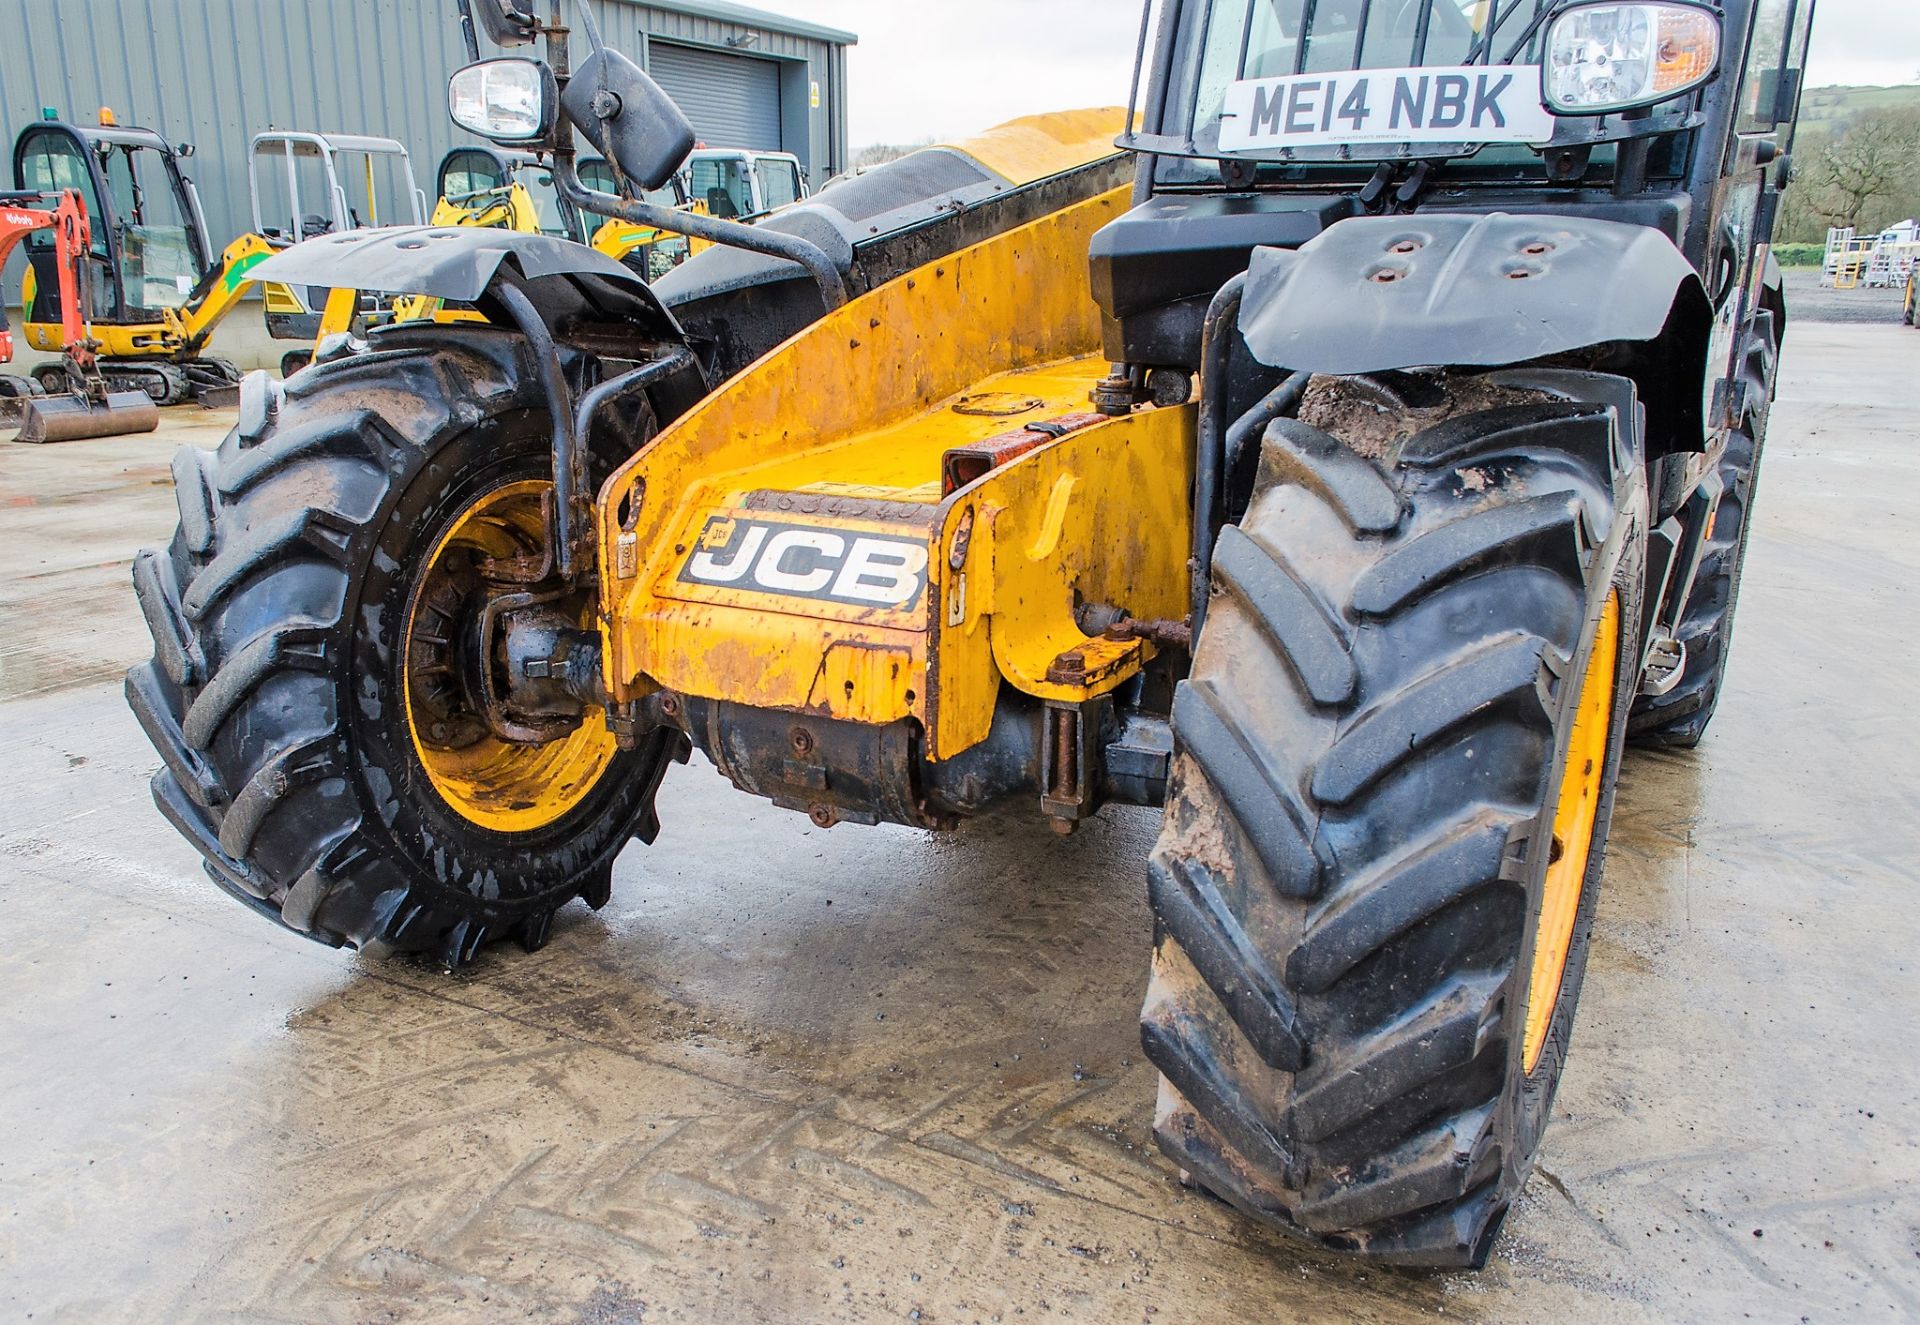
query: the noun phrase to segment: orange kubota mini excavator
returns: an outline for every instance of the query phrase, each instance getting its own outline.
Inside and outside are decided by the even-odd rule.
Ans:
[[[79,192],[67,190],[59,192],[0,192],[0,266],[20,241],[39,230],[51,230],[57,251],[67,391],[43,395],[37,382],[0,373],[0,427],[19,427],[18,442],[47,442],[150,432],[158,427],[158,409],[145,392],[110,392],[98,368],[86,313],[92,304],[87,260],[92,230]],[[11,362],[13,347],[4,307],[0,301],[0,363]]]

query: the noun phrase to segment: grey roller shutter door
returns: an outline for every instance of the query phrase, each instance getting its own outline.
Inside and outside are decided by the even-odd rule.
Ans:
[[[655,40],[649,43],[649,72],[687,114],[700,141],[708,147],[781,151],[780,67],[777,62]]]

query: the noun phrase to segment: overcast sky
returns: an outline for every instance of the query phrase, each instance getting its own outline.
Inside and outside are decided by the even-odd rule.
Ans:
[[[763,8],[855,31],[861,42],[850,54],[851,106],[850,141],[855,148],[877,142],[910,142],[964,135],[1017,115],[1058,108],[1126,103],[1141,9],[1129,0],[747,0]],[[1886,84],[1920,81],[1920,0],[1819,0],[1809,69],[1811,84],[1856,83]]]

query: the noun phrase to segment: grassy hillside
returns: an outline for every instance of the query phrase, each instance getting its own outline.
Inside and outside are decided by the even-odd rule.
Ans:
[[[1830,131],[1838,127],[1841,122],[1862,111],[1920,105],[1920,83],[1882,87],[1870,86],[1832,86],[1808,89],[1803,96],[1799,123],[1803,129],[1812,128]]]

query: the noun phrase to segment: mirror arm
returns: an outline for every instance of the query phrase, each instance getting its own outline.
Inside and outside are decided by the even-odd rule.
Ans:
[[[794,262],[804,268],[819,287],[829,313],[849,301],[844,279],[826,252],[804,238],[637,200],[631,200],[590,189],[579,181],[570,154],[556,154],[553,174],[560,193],[581,210],[613,217],[632,223]]]
[[[461,32],[463,41],[468,54],[468,63],[476,63],[481,59],[476,28],[471,8],[471,0],[457,0]]]

